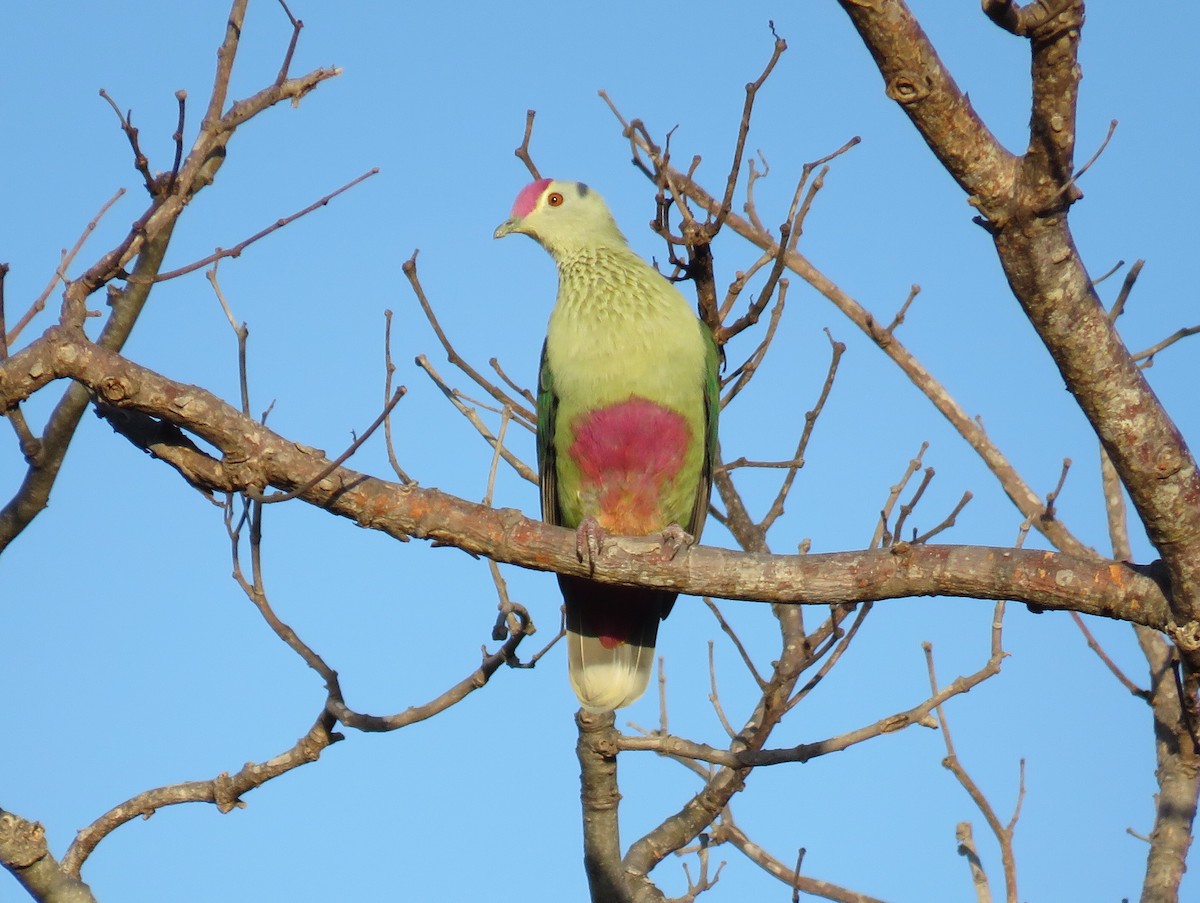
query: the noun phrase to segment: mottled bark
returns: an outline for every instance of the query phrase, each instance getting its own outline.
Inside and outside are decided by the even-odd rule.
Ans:
[[[1079,193],[1071,181],[1079,71],[1077,54],[1083,20],[1083,2],[1061,2],[1034,18],[1027,16],[1024,30],[1031,44],[1033,99],[1029,149],[1015,161],[990,134],[946,70],[914,17],[901,0],[875,3],[840,2],[879,66],[889,97],[897,101],[942,163],[983,214],[1013,292],[1058,366],[1065,383],[1105,447],[1171,577],[1174,636],[1188,655],[1200,648],[1200,475],[1190,449],[1133,361],[1098,300],[1070,232],[1066,212]],[[895,87],[912,83],[918,87],[910,91]]]
[[[198,192],[210,185],[225,159],[227,145],[237,128],[262,111],[286,99],[296,102],[322,81],[339,74],[337,69],[318,69],[298,78],[287,78],[286,67],[276,82],[246,99],[236,102],[222,115],[227,100],[230,74],[240,37],[248,0],[233,0],[224,40],[219,50],[217,71],[202,128],[185,158],[176,158],[177,170],[146,181],[151,202],[122,241],[64,288],[61,324],[82,329],[89,297],[108,285],[109,314],[96,344],[114,352],[123,347],[150,295],[179,216]],[[78,423],[90,400],[83,387],[70,386],[51,415],[28,460],[28,468],[21,487],[0,511],[0,552],[44,510]],[[113,283],[124,280],[125,285],[118,290]],[[131,273],[125,267],[136,260]]]
[[[44,903],[97,903],[87,885],[61,865],[49,852],[44,830],[40,824],[30,822],[13,813],[0,810],[0,862],[16,879],[34,900]]]
[[[1143,901],[1176,901],[1192,836],[1200,774],[1195,738],[1198,720],[1197,686],[1200,681],[1200,475],[1193,454],[1128,351],[1097,296],[1069,227],[1069,207],[1082,196],[1073,180],[1080,67],[1077,60],[1084,19],[1083,0],[1032,3],[1022,7],[1008,0],[984,0],[984,11],[997,25],[1030,42],[1032,103],[1028,149],[1015,160],[1000,148],[953,82],[902,0],[840,1],[883,74],[888,96],[897,101],[947,170],[966,191],[992,237],[1012,292],[1058,367],[1065,384],[1093,428],[1164,564],[1171,616],[1163,628],[1179,652],[1178,671],[1171,648],[1158,636],[1139,629],[1139,639],[1150,667],[1159,785]],[[912,82],[919,90],[897,91],[896,84]]]
[[[1145,628],[1137,628],[1138,639],[1150,667],[1150,691],[1158,789],[1155,799],[1155,813],[1141,898],[1142,903],[1174,903],[1178,898],[1178,889],[1187,867],[1187,858],[1192,842],[1200,783],[1195,738],[1182,719],[1176,665],[1172,648],[1159,633]]]
[[[613,713],[594,715],[581,711],[575,715],[579,732],[577,752],[581,770],[581,803],[584,844],[583,854],[592,900],[616,903],[634,903],[635,896],[623,866],[619,836],[618,807],[621,796],[617,782],[616,732]]]
[[[897,544],[889,549],[806,555],[766,555],[695,546],[666,562],[656,561],[661,545],[652,538],[612,538],[590,566],[579,560],[574,532],[524,517],[519,511],[477,505],[434,490],[388,482],[340,466],[309,487],[331,464],[322,452],[285,439],[200,387],[175,382],[88,342],[81,334],[59,326],[0,365],[0,410],[57,378],[76,379],[109,406],[159,417],[221,449],[221,460],[178,447],[181,457],[193,456],[192,477],[217,491],[307,488],[299,496],[303,501],[395,537],[428,539],[503,562],[630,585],[651,585],[687,593],[737,599],[823,605],[923,595],[945,595],[987,599],[1012,598],[1050,609],[1066,609],[1120,619],[1162,629],[1169,615],[1161,588],[1145,568],[1042,551],[982,547]]]

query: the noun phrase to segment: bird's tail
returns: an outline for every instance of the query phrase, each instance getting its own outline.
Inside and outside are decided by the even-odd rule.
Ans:
[[[565,604],[570,682],[584,710],[591,712],[607,711],[629,705],[644,693],[653,669],[656,638],[659,624],[669,611],[677,594],[650,589],[604,585],[580,578],[559,576]]]

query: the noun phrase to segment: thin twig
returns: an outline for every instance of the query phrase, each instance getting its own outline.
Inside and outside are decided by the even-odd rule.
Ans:
[[[392,384],[396,368],[391,355],[391,332],[393,313],[389,308],[384,311],[385,319],[384,347],[385,365],[385,399],[390,397],[392,393]],[[402,483],[408,485],[414,482],[399,464],[395,449],[390,414],[384,418],[384,425],[386,452],[390,465]]]
[[[901,540],[904,524],[920,501],[935,475],[935,468],[926,466],[923,471],[921,480],[908,502],[902,503],[892,532],[892,541],[896,542]]]
[[[496,372],[506,385],[536,408],[536,399],[532,392],[528,389],[520,386],[508,376],[501,366],[497,358],[493,357],[489,359],[489,364]],[[507,406],[506,408],[518,414],[523,413]]]
[[[509,406],[498,406],[458,389],[448,389],[453,397],[467,405],[471,405],[501,416],[506,410],[512,422],[531,433],[536,433],[536,424],[528,422]]]
[[[323,711],[308,732],[286,751],[260,763],[248,762],[234,774],[224,772],[210,780],[182,782],[145,791],[136,795],[105,813],[79,832],[62,860],[63,869],[77,877],[83,864],[103,838],[120,826],[137,818],[147,818],[163,807],[191,802],[213,803],[221,813],[227,813],[245,805],[241,798],[244,794],[293,769],[317,760],[324,749],[343,739],[343,735],[332,730],[335,721]]]
[[[803,467],[804,463],[804,458],[791,458],[787,460],[775,461],[750,461],[743,456],[733,461],[721,464],[720,469],[727,473],[737,469],[745,468],[758,469],[785,469]]]
[[[37,314],[44,310],[46,302],[57,283],[82,248],[87,239],[96,228],[105,214],[126,192],[126,188],[120,188],[109,200],[104,203],[98,212],[89,222],[71,250],[63,252],[58,265],[49,282],[28,310],[7,335],[6,339],[9,348],[24,328]]]
[[[278,220],[229,249],[218,248],[213,254],[177,269],[158,274],[150,280],[144,280],[132,274],[126,274],[126,281],[131,283],[146,282],[163,282],[195,271],[224,258],[238,258],[247,247],[296,220],[326,205],[333,199],[379,172],[379,168],[375,167],[297,212]]]
[[[924,533],[914,536],[911,541],[914,544],[925,544],[933,537],[948,530],[955,525],[957,516],[973,498],[973,493],[965,491],[955,506],[943,521]]]
[[[306,483],[290,491],[277,493],[269,496],[257,496],[249,492],[246,493],[257,502],[272,503],[287,501],[303,495],[331,475],[357,451],[384,422],[397,403],[403,398],[407,391],[406,387],[400,385],[387,401],[383,410],[373,423],[366,429],[362,435],[356,438],[338,458],[331,462]]]
[[[775,291],[777,286],[787,286],[787,280],[781,278],[784,271],[784,257],[792,227],[790,221],[780,225],[780,241],[777,252],[770,256],[772,267],[765,283],[757,298],[753,300],[745,313],[729,326],[721,326],[717,338],[719,344],[723,345],[739,333],[752,326],[756,325]],[[732,307],[732,298],[728,297],[720,309],[723,319],[725,308]]]
[[[1138,259],[1131,267],[1124,280],[1112,307],[1108,314],[1110,322],[1115,322],[1123,312],[1133,287],[1145,264],[1145,259]]]
[[[281,84],[287,80],[290,67],[297,45],[300,33],[304,26],[303,21],[296,18],[292,13],[285,0],[279,0],[279,4],[287,16],[292,26],[293,31],[276,79],[276,85]]]
[[[134,155],[134,165],[138,172],[142,175],[147,192],[153,197],[159,194],[154,178],[150,170],[148,160],[139,145],[139,130],[131,124],[131,111],[124,113],[105,89],[101,88],[99,94],[111,107],[118,117],[122,129],[127,137]]]
[[[247,350],[248,328],[246,323],[238,323],[227,301],[221,288],[217,277],[218,269],[218,262],[214,262],[213,267],[206,273],[206,277],[210,282],[226,317],[238,340],[238,363],[242,413],[248,417],[250,416],[250,404],[248,384],[247,361]]]
[[[417,269],[417,258],[419,251],[414,251],[412,255],[402,266],[402,270],[407,278],[421,308],[451,363],[465,374],[503,406],[511,407],[526,423],[536,423],[536,416],[516,399],[482,376],[459,354],[447,337],[435,314],[422,286]]]
[[[986,820],[1000,847],[1006,888],[1007,903],[1017,903],[1016,865],[1012,847],[1012,840],[1024,793],[1024,767],[1022,763],[1020,789],[1014,813],[1007,826],[1001,824],[993,808],[982,791],[969,775],[957,757],[942,704],[938,704],[935,710],[942,732],[947,754],[942,763],[959,781]],[[934,664],[932,643],[924,642],[922,646],[926,659],[931,692],[936,695],[939,691]],[[998,602],[994,620],[993,638],[998,630],[995,626],[1002,621],[1004,602]]]
[[[492,636],[493,641],[503,641],[518,623],[513,611],[515,606],[508,593],[507,583],[500,572],[499,566],[493,559],[487,559],[488,566],[499,600],[497,622],[493,625]]]
[[[528,109],[526,115],[525,127],[522,142],[514,151],[514,155],[524,162],[534,181],[541,179],[540,174],[530,155],[529,148],[536,112],[532,109]]]
[[[792,883],[793,884],[791,901],[794,903],[799,903],[801,890],[799,882],[803,861],[806,854],[806,848],[800,847],[798,850],[796,864],[794,870],[795,878]]]
[[[1019,819],[1025,798],[1026,794],[1026,784],[1025,779],[1026,761],[1024,757],[1019,760],[1019,777],[1018,792],[1013,811],[1009,821],[1006,826],[1006,831],[1010,834],[1014,831],[1016,824]]]
[[[1105,137],[1097,150],[1087,162],[1072,175],[1070,179],[1059,188],[1056,197],[1060,196],[1076,183],[1099,158],[1107,147],[1119,122],[1114,118],[1110,123]]]
[[[735,738],[736,732],[726,716],[720,700],[715,669],[714,646],[713,641],[709,640],[707,644],[710,679],[710,691],[709,700],[720,722],[730,739]],[[664,733],[667,731],[664,724]]]
[[[755,189],[757,181],[768,176],[770,171],[769,164],[761,149],[756,152],[763,167],[761,172],[756,169],[753,157],[747,161],[748,167],[748,173],[746,189],[746,198],[743,209],[751,223],[758,229],[763,232],[767,231],[757,211],[757,205],[755,197]]]
[[[798,859],[797,868],[794,870],[754,842],[726,815],[713,833],[715,841],[730,843],[766,872],[781,881],[793,894],[792,900],[797,899],[796,894],[801,892],[839,903],[884,903],[880,899],[819,879],[800,874],[799,869],[800,861],[803,857],[803,849]]]
[[[1064,458],[1058,482],[1053,490],[1047,494],[1043,511],[1039,517],[1043,520],[1051,520],[1055,519],[1057,515],[1056,502],[1064,487],[1072,462],[1070,458]]]
[[[495,444],[487,482],[487,489],[481,504],[490,507],[493,501],[495,484],[501,453],[504,448],[504,442],[509,422],[511,418],[511,409],[505,407],[502,413]]]
[[[873,609],[873,603],[868,602],[860,606],[849,629],[843,633],[839,627],[830,633],[830,645],[816,651],[812,657],[814,661],[823,660],[820,668],[788,701],[786,709],[790,710],[796,706],[820,684],[837,663],[848,648],[868,615]],[[832,653],[825,657],[831,647]]]
[[[905,300],[889,325],[885,330],[888,335],[892,334],[898,326],[904,323],[905,317],[910,306],[921,290],[920,284],[913,284],[910,289],[909,293]]]
[[[1092,287],[1094,288],[1105,281],[1122,268],[1125,264],[1124,259],[1119,259],[1110,269],[1103,274],[1091,280]]]
[[[930,444],[926,441],[921,444],[916,456],[910,460],[899,482],[890,487],[889,494],[881,510],[880,519],[870,542],[867,548],[882,548],[892,543],[892,533],[888,530],[887,522],[895,505],[908,482],[911,478],[921,467],[923,457]]]
[[[514,604],[513,611],[521,625],[496,651],[490,653],[483,649],[483,658],[478,667],[440,695],[425,703],[390,715],[378,716],[356,712],[348,707],[340,697],[332,694],[327,702],[327,710],[345,725],[366,732],[390,732],[433,717],[450,708],[475,691],[484,687],[501,666],[520,668],[516,653],[521,642],[533,628],[525,608]]]
[[[802,465],[816,423],[829,397],[837,372],[840,361],[846,347],[843,343],[836,341],[826,328],[826,335],[831,345],[831,358],[825,379],[814,407],[805,413],[804,426],[793,457],[794,465],[789,467],[769,510],[760,523],[760,527],[764,533],[770,530],[776,521],[784,512],[785,503],[799,469]]]
[[[10,270],[10,265],[6,262],[0,262],[0,363],[8,358],[8,345],[6,327],[5,298],[5,284],[6,278]]]
[[[1101,482],[1105,504],[1106,517],[1114,560],[1127,561],[1133,556],[1129,541],[1126,504],[1123,487],[1106,451],[1101,446],[1100,451]],[[1134,696],[1152,704],[1154,703],[1153,693],[1136,685],[1117,665],[1094,637],[1081,616],[1076,612],[1071,612],[1072,619],[1085,638],[1088,646],[1100,659],[1103,664],[1122,686]]]
[[[716,618],[722,629],[735,645],[743,662],[760,689],[765,688],[766,682],[758,671],[746,648],[737,634],[725,619],[714,601],[710,597],[704,596],[703,601]]]
[[[175,92],[178,108],[177,128],[171,137],[176,147],[170,176],[169,193],[175,191],[183,153],[183,135],[186,118],[186,107],[187,91],[180,89]]]
[[[667,702],[667,681],[665,673],[665,656],[659,655],[657,659],[657,683],[659,700],[659,732],[665,735],[669,733],[669,716]]]
[[[1084,637],[1088,646],[1097,656],[1113,676],[1134,696],[1147,702],[1153,701],[1150,691],[1140,687],[1132,681],[1112,659],[1095,638],[1078,612],[1070,611],[1070,616]]]
[[[722,382],[722,387],[728,387],[721,399],[722,410],[745,388],[757,372],[759,366],[767,353],[776,334],[785,307],[787,291],[789,284],[787,280],[781,280],[767,327],[760,342],[743,363],[732,371]]]
[[[561,617],[559,629],[546,645],[539,650],[526,661],[522,662],[514,653],[506,663],[509,667],[521,669],[533,669],[541,658],[545,655],[561,640],[566,637],[565,617]],[[514,614],[519,615],[526,609],[514,603],[513,608]],[[526,614],[526,623],[533,625]]]
[[[773,20],[769,24],[774,40],[772,55],[762,72],[756,80],[747,84],[745,91],[746,95],[733,156],[720,209],[708,232],[710,238],[716,234],[723,225],[732,207],[733,196],[740,171],[746,138],[748,134],[752,112],[756,95],[768,78],[782,55],[787,49],[787,42],[776,33]]]
[[[807,762],[818,757],[845,750],[884,734],[889,734],[914,725],[936,728],[938,723],[933,714],[938,707],[950,699],[968,692],[1000,672],[1003,660],[1007,655],[1001,646],[1004,603],[998,602],[993,616],[990,654],[986,662],[973,674],[958,677],[931,696],[911,708],[888,715],[872,723],[823,740],[785,748],[753,750],[749,749],[719,749],[673,736],[646,735],[641,737],[623,736],[617,739],[619,748],[625,750],[650,750],[662,755],[684,758],[737,769],[775,765],[787,762]]]
[[[1171,335],[1146,349],[1133,355],[1133,359],[1142,363],[1143,368],[1152,366],[1155,355],[1179,341],[1190,336],[1200,333],[1200,325],[1191,327],[1181,328]]]
[[[770,251],[761,253],[759,257],[748,269],[736,271],[734,279],[726,290],[725,298],[718,310],[718,318],[722,323],[727,318],[747,284],[758,272],[762,268],[776,259],[777,254]]]
[[[508,449],[502,446],[483,421],[475,410],[463,402],[461,394],[452,389],[433,366],[425,355],[418,355],[414,361],[424,371],[450,401],[493,449],[497,449],[506,462],[523,478],[530,482],[538,484],[537,474],[519,458]],[[529,426],[518,418],[518,423]]]

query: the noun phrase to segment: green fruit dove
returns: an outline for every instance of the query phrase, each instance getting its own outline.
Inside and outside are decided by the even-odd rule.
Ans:
[[[700,535],[707,512],[715,454],[719,403],[718,353],[711,333],[676,287],[630,249],[601,196],[583,183],[540,179],[519,192],[510,217],[495,230],[495,238],[521,232],[544,246],[558,266],[559,286],[542,353],[537,400],[537,444],[542,516],[546,522],[576,529],[581,560],[597,554],[604,535],[662,535],[665,546],[691,542]],[[582,577],[558,576],[565,603],[570,681],[583,709],[599,713],[628,705],[643,694],[652,671],[658,626],[674,604],[676,592],[602,584]]]

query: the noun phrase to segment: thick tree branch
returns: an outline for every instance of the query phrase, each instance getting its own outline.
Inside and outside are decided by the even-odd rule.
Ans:
[[[1151,668],[1151,692],[1157,744],[1159,795],[1142,900],[1176,900],[1191,840],[1199,787],[1196,733],[1200,676],[1200,633],[1194,628],[1200,615],[1200,476],[1194,456],[1129,353],[1100,302],[1077,249],[1066,217],[1070,204],[1081,196],[1072,173],[1080,69],[1076,59],[1083,22],[1083,0],[1032,3],[1023,8],[1007,0],[985,0],[984,10],[1000,27],[1030,40],[1032,105],[1029,146],[1011,179],[1012,167],[982,158],[968,162],[947,151],[961,144],[964,135],[927,114],[932,108],[965,103],[965,96],[946,78],[932,104],[900,104],[935,153],[983,213],[1013,293],[1057,365],[1067,387],[1092,426],[1169,572],[1172,619],[1170,634],[1182,654],[1182,668],[1159,637],[1143,630],[1138,634]],[[941,71],[940,63],[923,52],[929,43],[903,3],[859,4],[841,1],[885,76],[899,66]],[[907,41],[895,42],[897,28],[909,35]]]
[[[581,796],[584,843],[584,865],[588,878],[592,900],[598,903],[633,903],[635,895],[628,883],[622,863],[618,818],[618,806],[621,797],[616,780],[617,764],[613,713],[593,715],[580,710],[576,716],[578,731],[577,753],[581,770]]]
[[[46,506],[72,438],[89,401],[89,394],[83,386],[75,384],[68,387],[50,416],[39,442],[38,452],[30,461],[22,484],[10,501],[0,511],[0,554]],[[110,300],[112,312],[97,342],[103,347],[116,351],[123,346],[149,296],[150,285],[130,285],[123,291],[115,292]],[[155,237],[143,243],[134,272],[148,275],[157,272],[167,248],[174,226],[174,219],[164,223]],[[78,290],[81,280],[75,280],[67,289],[66,295]]]
[[[1193,841],[1192,829],[1200,796],[1200,775],[1196,767],[1197,753],[1195,741],[1182,713],[1175,652],[1160,634],[1138,627],[1137,636],[1149,667],[1158,790],[1154,800],[1155,808],[1154,826],[1151,833],[1141,900],[1145,903],[1175,903],[1178,899],[1178,889],[1187,868],[1187,856]]]
[[[1173,616],[1179,626],[1200,620],[1200,471],[1187,444],[1136,366],[1097,298],[1067,223],[1067,207],[1078,195],[1077,189],[1062,191],[1071,179],[1079,71],[1077,55],[1084,10],[1081,0],[1038,5],[1040,12],[1005,10],[1010,4],[990,4],[1003,22],[1024,20],[1031,46],[1033,104],[1029,150],[1019,161],[1004,155],[974,113],[965,114],[970,105],[942,65],[921,28],[903,2],[864,4],[840,0],[884,76],[890,98],[896,100],[949,172],[985,216],[1012,291],[1057,364],[1065,382],[1109,454],[1171,576]],[[1175,638],[1200,665],[1200,636],[1185,630]],[[896,89],[900,83],[917,85],[914,91]]]
[[[502,562],[632,585],[652,585],[697,595],[823,605],[922,595],[944,595],[991,599],[1013,598],[1045,608],[1074,610],[1164,629],[1170,621],[1163,591],[1145,568],[1051,552],[964,546],[926,546],[898,543],[887,550],[776,556],[701,547],[691,548],[671,561],[651,564],[661,546],[658,538],[612,538],[590,567],[578,560],[574,532],[532,520],[511,509],[489,509],[434,490],[387,482],[341,467],[301,493],[302,500],[394,536],[429,539]],[[288,491],[305,485],[330,465],[322,453],[285,439],[204,390],[170,380],[87,341],[83,335],[58,327],[0,365],[0,411],[8,408],[57,377],[75,378],[108,405],[140,411],[183,428],[223,451],[224,486],[257,489],[270,485]]]
[[[1017,175],[1017,158],[1003,147],[986,126],[941,61],[938,54],[903,0],[875,3],[839,0],[873,57],[883,77],[886,94],[902,108],[950,174],[971,198],[992,199],[1010,195]]]
[[[0,864],[6,868],[35,900],[41,903],[97,903],[89,887],[58,862],[50,853],[43,828],[40,824],[28,821],[13,813],[0,809]]]
[[[152,202],[122,241],[64,289],[60,323],[81,329],[87,315],[87,298],[116,279],[128,279],[122,289],[110,288],[109,304],[112,309],[97,342],[107,349],[118,350],[123,346],[146,303],[181,212],[198,192],[211,183],[225,158],[226,147],[236,128],[257,114],[283,100],[298,101],[321,82],[340,73],[338,69],[318,69],[298,78],[280,81],[236,104],[222,117],[231,71],[242,29],[247,0],[233,0],[225,39],[218,53],[218,65],[208,111],[192,148],[181,168],[165,175],[151,186]],[[87,393],[72,385],[52,413],[43,434],[39,451],[30,464],[21,487],[0,512],[0,553],[45,508],[70,443],[88,401]],[[125,265],[136,258],[132,274],[125,271]]]

